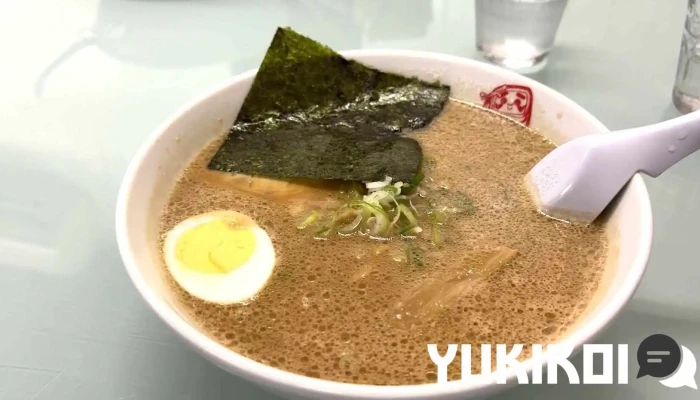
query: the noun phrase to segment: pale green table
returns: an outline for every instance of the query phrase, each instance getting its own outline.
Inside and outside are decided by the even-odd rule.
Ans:
[[[277,25],[290,26],[338,49],[386,47],[420,49],[474,57],[473,1],[458,0],[370,1],[236,0],[69,0],[65,1],[0,0],[0,322],[0,400],[82,400],[127,399],[162,400],[277,399],[209,364],[179,341],[144,304],[126,276],[116,249],[113,219],[116,195],[124,170],[137,147],[157,124],[186,102],[233,75],[258,65]],[[677,115],[670,102],[686,1],[632,0],[570,0],[548,68],[535,78],[572,98],[614,129],[653,123]],[[696,154],[649,183],[655,219],[655,238],[651,264],[637,296],[600,340],[605,343],[629,343],[632,350],[647,335],[664,331],[700,355],[700,154]],[[653,380],[633,380],[626,386],[560,386],[518,387],[498,398],[583,399],[679,399],[700,398],[692,389],[667,389]],[[634,351],[630,352],[630,374],[636,374]]]

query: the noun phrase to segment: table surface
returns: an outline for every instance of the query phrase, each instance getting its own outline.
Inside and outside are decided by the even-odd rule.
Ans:
[[[126,276],[115,242],[114,215],[116,196],[126,166],[145,137],[178,107],[235,74],[258,66],[276,26],[290,26],[337,49],[366,48],[402,48],[434,51],[475,58],[473,0],[397,0],[371,1],[273,0],[262,2],[239,0],[73,0],[57,2],[26,0],[0,2],[0,107],[0,321],[0,400],[186,399],[279,399],[209,364],[180,341],[146,306]],[[613,130],[655,123],[678,115],[670,101],[684,19],[684,1],[633,0],[601,1],[570,0],[548,66],[533,77],[578,102]],[[647,335],[664,332],[700,355],[700,302],[698,254],[700,231],[700,154],[694,154],[655,179],[647,179],[654,213],[655,235],[650,266],[636,296],[612,326],[597,340],[602,343],[629,343],[632,350]],[[625,386],[519,386],[501,395],[497,399],[525,398],[556,399],[566,395],[576,398],[688,399],[699,395],[690,388],[668,389],[651,378],[636,380],[636,356],[630,353],[630,384]]]

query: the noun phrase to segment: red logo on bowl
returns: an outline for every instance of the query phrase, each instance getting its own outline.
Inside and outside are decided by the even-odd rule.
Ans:
[[[523,124],[529,127],[532,112],[533,96],[531,89],[525,86],[505,84],[497,87],[489,93],[481,92],[480,96],[483,101],[483,107],[489,109],[496,111],[503,115]]]

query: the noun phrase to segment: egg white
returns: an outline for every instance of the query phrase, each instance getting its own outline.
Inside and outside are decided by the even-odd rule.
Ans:
[[[178,284],[190,294],[205,301],[222,304],[240,303],[249,300],[262,290],[273,272],[275,261],[275,255],[272,241],[265,231],[253,223],[246,227],[255,235],[255,248],[250,258],[241,266],[228,273],[222,274],[204,274],[189,268],[181,263],[176,256],[176,246],[181,236],[188,230],[200,225],[230,216],[240,218],[251,219],[235,212],[220,211],[191,217],[181,222],[168,233],[164,242],[164,259],[170,273]]]

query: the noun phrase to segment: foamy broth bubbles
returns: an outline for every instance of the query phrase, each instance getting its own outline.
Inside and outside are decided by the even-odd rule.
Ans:
[[[444,226],[442,246],[425,245],[421,269],[407,263],[404,240],[376,241],[362,235],[316,240],[308,232],[297,229],[298,220],[307,210],[336,208],[344,198],[336,189],[312,188],[259,191],[247,181],[205,169],[220,140],[204,149],[185,171],[173,191],[160,221],[163,236],[186,218],[217,210],[233,210],[251,217],[272,239],[276,260],[271,278],[255,298],[244,304],[222,305],[205,302],[188,294],[172,279],[171,286],[181,303],[208,334],[235,351],[260,362],[300,374],[337,381],[389,385],[435,382],[435,366],[428,356],[427,343],[439,343],[442,352],[449,343],[550,343],[573,323],[591,299],[601,277],[606,251],[605,226],[578,227],[539,216],[523,184],[523,176],[555,146],[529,129],[496,114],[478,108],[450,101],[441,115],[427,129],[411,134],[419,141],[429,162],[423,189],[429,197],[436,190],[460,192],[469,196],[475,212],[450,216]],[[469,286],[449,308],[418,325],[396,324],[397,307],[421,287],[455,277],[471,257],[505,247],[518,251],[516,258]],[[474,373],[480,365],[479,346],[472,347]],[[450,369],[450,379],[460,379],[460,369]]]

